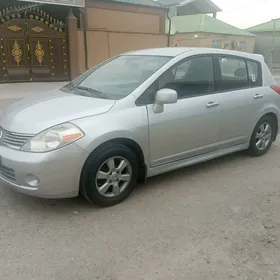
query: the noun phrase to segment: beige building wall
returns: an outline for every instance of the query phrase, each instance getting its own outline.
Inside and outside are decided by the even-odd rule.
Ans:
[[[237,50],[237,47],[233,46],[236,44],[233,42],[245,41],[245,47],[242,51],[253,53],[255,45],[255,37],[245,36],[225,35],[221,34],[207,33],[184,33],[179,34],[175,34],[172,38],[172,45],[174,46],[177,44],[178,47],[207,47],[212,48],[212,40],[221,40],[221,47],[226,49]]]
[[[93,2],[87,1],[86,13],[87,23],[87,37],[88,59],[88,64],[89,68],[111,57],[121,53],[133,50],[158,47],[166,47],[168,43],[168,39],[165,33],[165,11],[161,9],[140,7],[135,5],[127,5],[104,2]],[[80,29],[78,33],[79,63],[79,69],[81,73],[85,71],[85,57],[84,30]]]
[[[87,8],[88,22],[88,28],[103,29],[114,31],[132,32],[151,33],[160,33],[160,20],[159,15],[137,13],[133,12],[121,11],[109,10],[105,9]]]
[[[111,57],[121,53],[133,50],[167,46],[167,36],[159,34],[140,34],[117,32],[96,31],[92,30],[93,31],[87,31],[88,58],[88,62],[89,68],[94,66]],[[80,73],[82,73],[86,70],[85,65],[84,31],[78,31],[79,57],[79,63]]]
[[[163,9],[155,8],[142,7],[137,5],[128,5],[97,1],[92,2],[87,0],[87,5],[86,12],[88,29],[105,29],[111,31],[133,32],[150,33],[156,33],[156,34],[165,32],[165,19],[166,13]]]

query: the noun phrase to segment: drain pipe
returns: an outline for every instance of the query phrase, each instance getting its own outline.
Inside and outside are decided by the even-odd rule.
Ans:
[[[170,47],[171,32],[171,19],[169,15],[170,10],[170,6],[167,11],[167,17],[169,21],[169,25],[168,36],[168,47]]]
[[[88,50],[87,37],[86,22],[86,17],[84,12],[80,9],[80,13],[81,13],[83,18],[84,36],[84,43],[85,59],[85,66],[86,70],[89,70],[88,63]]]

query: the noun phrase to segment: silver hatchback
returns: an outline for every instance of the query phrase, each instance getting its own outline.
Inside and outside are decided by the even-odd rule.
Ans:
[[[20,101],[7,108],[0,122],[0,180],[14,189],[29,195],[46,198],[63,198],[76,196],[80,193],[90,202],[103,206],[110,206],[121,202],[131,194],[137,181],[144,181],[148,177],[245,149],[253,156],[260,156],[266,153],[277,136],[280,117],[280,88],[275,82],[262,56],[225,50],[194,48],[164,48],[131,52],[114,57],[83,74],[74,81],[55,91]]]

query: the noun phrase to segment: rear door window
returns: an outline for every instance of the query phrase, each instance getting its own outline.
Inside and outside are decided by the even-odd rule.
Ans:
[[[248,78],[246,62],[245,60],[240,58],[223,56],[224,57],[218,57],[219,67],[220,65],[221,75],[220,80],[217,84],[218,90],[221,91],[237,90],[246,88],[250,87],[249,78]]]

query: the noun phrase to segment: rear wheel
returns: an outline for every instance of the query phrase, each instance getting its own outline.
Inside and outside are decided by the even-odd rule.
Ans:
[[[107,148],[93,153],[86,168],[85,175],[85,181],[83,193],[84,193],[86,198],[92,203],[105,207],[112,206],[121,202],[127,198],[132,192],[136,184],[138,172],[138,161],[134,152],[126,146],[120,145],[114,145],[113,147]]]
[[[269,116],[264,116],[257,124],[255,128],[251,137],[250,144],[248,151],[251,156],[255,156],[255,157],[264,155],[270,148],[273,142],[273,140],[275,136],[277,128],[277,126],[273,118]]]

